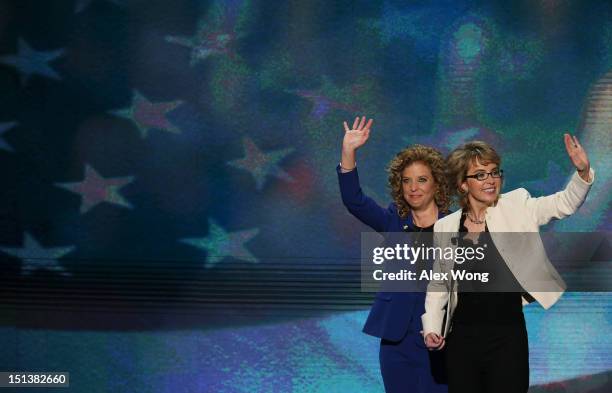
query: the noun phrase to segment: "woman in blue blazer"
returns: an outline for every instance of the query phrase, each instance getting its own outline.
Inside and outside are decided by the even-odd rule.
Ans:
[[[430,147],[415,145],[400,151],[389,165],[389,181],[393,202],[385,209],[363,193],[359,183],[355,157],[357,149],[364,145],[368,138],[373,120],[356,117],[351,130],[344,121],[345,136],[343,140],[341,161],[337,168],[342,201],[352,215],[378,232],[432,232],[434,223],[448,211],[449,195],[444,169],[444,159],[440,152]],[[447,386],[443,383],[444,377],[442,354],[428,352],[423,342],[421,316],[425,311],[424,307],[425,293],[416,292],[410,293],[378,292],[363,330],[367,334],[381,338],[379,358],[386,393],[429,392],[447,392]]]

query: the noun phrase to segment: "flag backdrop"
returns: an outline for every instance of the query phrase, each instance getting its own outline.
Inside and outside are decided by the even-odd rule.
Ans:
[[[612,135],[612,3],[605,1],[301,1],[234,0],[222,1],[17,0],[0,2],[0,349],[0,371],[69,371],[72,392],[381,392],[377,340],[360,333],[372,296],[359,290],[359,233],[368,229],[347,213],[341,204],[335,171],[343,134],[341,123],[363,113],[376,119],[369,142],[357,154],[364,190],[383,205],[389,202],[384,167],[397,151],[412,143],[430,144],[446,152],[467,140],[480,139],[492,143],[502,155],[506,190],[524,186],[536,196],[562,189],[572,171],[562,140],[564,131],[578,135],[598,175],[585,206],[573,217],[543,229],[562,231],[609,231]],[[526,308],[530,347],[532,391],[609,392],[612,342],[610,335],[612,297],[604,293],[566,293],[560,302],[547,313],[534,304]]]

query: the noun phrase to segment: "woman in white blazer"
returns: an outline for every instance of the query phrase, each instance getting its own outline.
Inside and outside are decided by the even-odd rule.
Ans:
[[[512,283],[516,291],[487,292],[485,284],[480,284],[484,291],[468,293],[466,283],[453,280],[451,272],[461,267],[452,260],[436,259],[433,270],[444,274],[429,282],[422,321],[425,344],[431,350],[446,349],[449,392],[481,392],[510,393],[527,392],[529,383],[528,346],[522,305],[535,300],[547,309],[557,301],[565,289],[565,284],[548,260],[540,237],[528,232],[538,232],[541,225],[573,214],[583,203],[594,180],[594,172],[590,167],[588,156],[576,138],[565,133],[564,139],[568,156],[577,170],[564,190],[548,196],[534,198],[523,188],[500,194],[503,177],[500,157],[490,145],[478,141],[467,143],[451,152],[447,160],[450,183],[455,184],[461,209],[437,221],[434,227],[436,245],[443,248],[478,243],[490,238],[485,261],[490,266],[498,266],[494,272],[504,281]],[[523,236],[518,247],[512,237],[501,232],[519,232],[518,236]],[[463,269],[477,269],[463,265]]]

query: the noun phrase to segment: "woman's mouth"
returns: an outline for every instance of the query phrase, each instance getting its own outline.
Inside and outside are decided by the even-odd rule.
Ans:
[[[486,188],[482,189],[483,192],[489,194],[494,194],[496,191],[495,187],[488,187],[490,188]]]

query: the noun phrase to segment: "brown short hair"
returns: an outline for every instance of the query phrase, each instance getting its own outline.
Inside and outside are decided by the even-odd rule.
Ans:
[[[465,180],[470,163],[474,163],[477,161],[483,164],[494,163],[501,168],[501,158],[494,148],[487,143],[482,141],[471,141],[457,148],[450,153],[446,161],[446,165],[448,177],[448,182],[451,186],[451,193],[456,197],[461,208],[466,208],[468,205],[467,193],[462,192],[460,186]]]
[[[389,174],[388,180],[391,191],[391,196],[397,207],[400,217],[406,218],[410,211],[410,207],[404,198],[402,187],[402,173],[405,168],[415,162],[422,162],[430,168],[435,183],[437,187],[434,198],[439,210],[444,212],[448,211],[450,203],[449,189],[445,169],[445,162],[441,153],[432,147],[416,144],[404,149],[398,153],[394,159],[390,162],[387,170]]]

